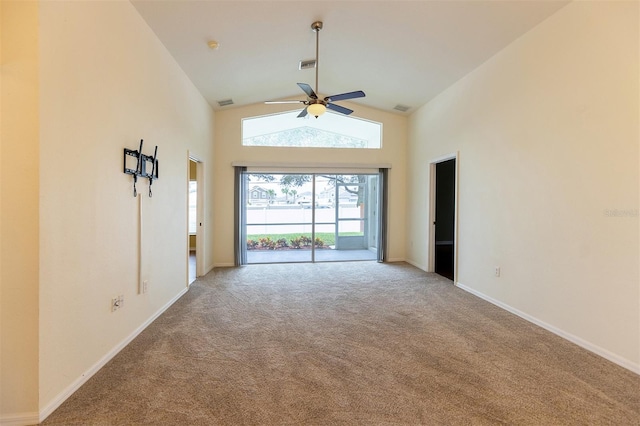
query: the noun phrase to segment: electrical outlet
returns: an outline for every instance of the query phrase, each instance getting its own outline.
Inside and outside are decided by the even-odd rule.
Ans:
[[[501,268],[498,266],[496,266],[495,269],[495,275],[496,277],[500,277],[501,272]]]
[[[123,295],[120,295],[115,298],[113,298],[111,304],[111,308],[112,312],[116,311],[123,307],[124,297]]]
[[[143,280],[142,291],[142,293],[147,293],[148,289],[148,280]]]

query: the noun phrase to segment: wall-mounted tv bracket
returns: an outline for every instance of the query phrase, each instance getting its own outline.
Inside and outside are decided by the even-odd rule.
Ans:
[[[138,177],[147,178],[149,179],[149,197],[152,197],[152,191],[151,187],[154,180],[158,179],[159,167],[159,163],[157,157],[157,152],[158,148],[156,145],[153,156],[149,156],[142,154],[143,140],[141,140],[140,143],[139,150],[136,151],[125,148],[124,151],[124,173],[133,175],[134,180],[133,189],[133,196],[137,197],[137,190],[136,186]],[[135,169],[127,167],[127,160],[128,156],[134,158],[136,163]],[[147,172],[147,163],[151,161],[151,173]]]

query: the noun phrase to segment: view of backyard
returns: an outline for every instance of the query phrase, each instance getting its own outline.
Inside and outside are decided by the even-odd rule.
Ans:
[[[375,221],[377,205],[373,182],[377,179],[377,175],[247,174],[244,235],[248,263],[261,263],[299,261],[344,260],[376,260],[376,225]]]

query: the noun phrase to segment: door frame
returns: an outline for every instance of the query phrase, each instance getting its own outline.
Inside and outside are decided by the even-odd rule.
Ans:
[[[454,209],[454,252],[453,256],[454,266],[454,283],[457,283],[458,275],[458,217],[459,195],[459,151],[437,157],[429,161],[429,205],[428,232],[429,236],[428,241],[428,272],[435,272],[435,223],[434,225],[436,206],[435,196],[436,188],[436,164],[455,159],[455,172]]]
[[[269,167],[263,171],[259,168],[256,170],[242,170],[242,177],[236,176],[237,179],[245,179],[247,175],[256,174],[287,175],[311,175],[311,194],[312,200],[310,204],[311,209],[311,222],[306,224],[311,225],[311,230],[312,240],[315,241],[316,229],[316,214],[317,210],[316,199],[316,178],[320,175],[365,175],[380,178],[380,172],[373,169],[366,168],[351,170],[329,168],[325,171],[324,168],[312,168],[308,169],[300,168],[295,171],[288,170],[284,167],[276,168]],[[246,200],[236,204],[235,209],[244,209],[244,212],[238,212],[238,216],[246,218],[238,221],[239,233],[241,237],[235,244],[242,244],[242,241],[246,241],[247,235],[247,227],[255,225],[265,225],[262,223],[247,223],[246,216],[246,211],[247,205]],[[339,185],[336,181],[334,197],[334,205],[336,209],[335,222],[335,232],[337,238],[339,231],[339,213],[337,209],[339,208]],[[317,262],[315,244],[311,244],[310,260],[297,261],[293,263]],[[236,191],[242,192],[239,198],[244,199],[249,191],[248,187],[243,187],[243,185],[238,185]],[[376,221],[381,220],[383,207],[379,202],[375,204],[378,211],[376,215]],[[375,251],[368,245],[362,249],[373,252],[377,255],[380,242],[379,235],[376,239],[377,245]],[[363,185],[366,187],[369,183],[368,181],[363,183],[354,183],[346,184],[345,186]],[[244,259],[240,262],[243,264],[255,264]],[[353,259],[346,259],[344,260],[325,260],[328,261],[356,261]],[[276,225],[294,225],[298,223],[279,223]],[[246,245],[240,248],[243,253],[247,253]],[[291,263],[289,262],[256,262],[259,263]],[[370,219],[362,221],[366,224]],[[366,260],[377,260],[375,258]],[[377,190],[377,195],[381,190]],[[376,225],[376,229],[381,228]],[[338,240],[336,237],[336,245]]]
[[[189,234],[189,225],[188,221],[189,209],[188,195],[190,178],[190,165],[193,161],[196,165],[197,199],[196,214],[196,278],[203,275],[204,261],[204,236],[203,232],[204,202],[204,162],[191,152],[188,152],[187,165],[188,166],[186,179],[187,183],[187,222],[186,226],[187,244],[186,256],[187,262],[187,270],[186,277],[187,287],[190,285],[189,280],[189,262],[190,251]]]

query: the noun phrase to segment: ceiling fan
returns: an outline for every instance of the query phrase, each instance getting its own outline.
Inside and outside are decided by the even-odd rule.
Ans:
[[[328,96],[323,99],[319,99],[317,94],[318,92],[319,44],[319,33],[323,26],[323,22],[317,21],[311,24],[311,28],[316,34],[316,56],[315,93],[310,85],[303,83],[297,83],[300,88],[304,91],[307,96],[307,101],[297,100],[271,101],[264,102],[267,104],[300,103],[306,105],[297,117],[301,118],[311,114],[317,118],[329,109],[347,115],[351,114],[353,110],[335,104],[332,102],[351,99],[365,97],[364,91],[355,91],[336,95]]]

